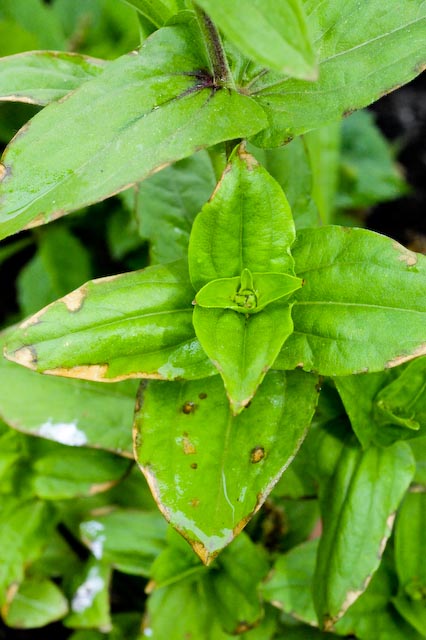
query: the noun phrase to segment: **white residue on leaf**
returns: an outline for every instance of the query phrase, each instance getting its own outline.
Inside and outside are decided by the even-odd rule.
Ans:
[[[50,418],[38,428],[38,434],[41,436],[69,446],[81,446],[87,443],[87,438],[85,433],[77,428],[78,421],[76,420],[72,422],[55,422]]]
[[[145,628],[143,632],[143,635],[146,637],[152,637],[153,635],[153,630],[150,628]]]
[[[88,536],[88,543],[92,552],[96,559],[101,559],[103,554],[103,547],[106,537],[103,533],[104,529],[104,526],[101,522],[93,520],[82,523],[81,527],[84,535]]]
[[[104,588],[104,579],[99,575],[99,571],[98,567],[92,567],[89,572],[85,581],[77,590],[71,602],[71,608],[74,613],[81,613],[91,607],[97,594]]]
[[[158,372],[164,379],[171,380],[183,375],[184,373],[184,368],[174,367],[171,363],[167,363],[162,366],[158,368]]]

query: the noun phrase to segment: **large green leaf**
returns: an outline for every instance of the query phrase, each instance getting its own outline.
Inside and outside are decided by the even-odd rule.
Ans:
[[[249,90],[268,114],[270,127],[255,138],[255,144],[267,147],[280,145],[293,136],[338,119],[351,110],[362,108],[398,86],[407,82],[420,73],[426,61],[426,7],[423,0],[388,0],[385,8],[380,0],[371,0],[364,2],[349,0],[343,3],[335,0],[303,0],[309,26],[319,54],[319,80],[314,83],[284,77],[276,72],[266,73],[259,67],[253,69],[249,81]]]
[[[249,407],[236,417],[232,415],[220,378],[216,377],[188,383],[174,383],[152,382],[142,393],[141,403],[136,415],[136,435],[135,446],[137,459],[162,512],[178,531],[184,535],[204,562],[208,563],[237,535],[259,508],[299,447],[313,414],[317,399],[316,378],[299,372],[287,373],[269,372]]]
[[[227,89],[212,91],[210,77],[199,71],[207,65],[200,52],[205,50],[196,37],[198,33],[185,25],[162,28],[150,37],[139,53],[125,56],[108,65],[100,77],[85,83],[64,101],[51,104],[34,117],[19,133],[2,156],[0,238],[12,234],[30,224],[41,224],[53,218],[105,198],[172,162],[190,155],[200,147],[212,145],[224,140],[251,135],[266,125],[264,112],[251,98]]]
[[[304,279],[304,286],[295,294],[292,312],[294,331],[284,345],[274,367],[289,369],[296,367],[326,375],[347,375],[355,373],[380,371],[426,353],[426,257],[410,251],[388,238],[366,230],[352,228],[327,226],[317,229],[301,230],[292,248],[296,275]]]
[[[395,512],[414,474],[414,459],[407,443],[397,443],[387,448],[371,447],[365,451],[347,438],[333,474],[320,490],[323,532],[319,545],[313,586],[314,600],[320,624],[330,631],[335,623],[365,590],[372,575],[379,566],[381,556],[391,531]]]
[[[241,145],[235,150],[219,184],[212,197],[195,220],[191,234],[188,256],[191,280],[197,292],[193,322],[196,334],[204,350],[220,372],[228,392],[233,410],[237,413],[249,402],[292,330],[289,304],[271,304],[262,309],[262,298],[266,303],[298,288],[301,282],[289,277],[293,270],[293,260],[289,250],[296,234],[288,202],[278,184]],[[283,281],[273,296],[268,277]],[[235,311],[236,305],[249,312],[260,312],[248,317]],[[226,307],[220,309],[206,307]]]
[[[192,322],[194,292],[184,263],[179,262],[168,265],[159,265],[135,272],[92,281],[50,305],[25,322],[9,337],[6,356],[29,368],[52,374],[93,380],[108,381],[132,377],[153,377],[163,379],[172,379],[178,377],[201,377],[215,374],[215,369],[206,357],[195,337]]]
[[[104,61],[72,53],[44,51],[32,51],[5,57],[0,59],[0,101],[23,102],[40,105],[46,105],[63,97],[71,91],[76,89],[86,81],[98,76],[103,70],[105,65]]]
[[[316,61],[302,0],[289,0],[279,3],[269,0],[235,0],[231,4],[225,0],[198,0],[198,4],[203,8],[226,35],[242,52],[257,62],[263,65],[295,77],[313,80],[317,77]]]
[[[120,571],[135,575],[149,576],[152,563],[165,546],[166,523],[158,512],[146,512],[134,509],[116,509],[104,514],[93,515],[90,520],[85,520],[80,523],[80,533],[81,537],[97,559],[101,559],[110,564]]]
[[[137,383],[130,381],[106,386],[102,384],[39,375],[0,357],[0,416],[13,428],[31,435],[36,435],[68,445],[96,447],[113,451],[128,457],[132,456],[131,429]],[[4,338],[0,340],[0,351],[3,346]]]

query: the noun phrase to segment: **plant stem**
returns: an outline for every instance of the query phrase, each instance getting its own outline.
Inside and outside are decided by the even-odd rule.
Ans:
[[[194,2],[194,7],[200,28],[203,35],[212,68],[215,83],[225,86],[234,87],[234,84],[220,35],[216,27],[207,14]]]

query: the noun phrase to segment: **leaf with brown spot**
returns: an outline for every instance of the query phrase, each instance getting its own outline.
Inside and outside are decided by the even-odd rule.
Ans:
[[[260,507],[299,448],[312,417],[317,401],[316,376],[298,372],[269,372],[248,409],[236,417],[232,415],[220,376],[190,382],[151,382],[141,390],[143,401],[135,419],[135,454],[142,471],[145,475],[160,509],[173,526],[187,539],[204,563],[209,564],[227,544],[233,540]],[[194,413],[186,414],[181,411],[182,402],[195,402],[201,393],[207,394]],[[187,461],[191,453],[191,464]]]

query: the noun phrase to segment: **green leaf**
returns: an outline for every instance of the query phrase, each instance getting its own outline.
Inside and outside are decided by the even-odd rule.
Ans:
[[[208,563],[236,536],[263,502],[299,447],[313,414],[317,399],[316,378],[297,372],[286,374],[270,371],[249,407],[236,418],[232,415],[220,378],[216,377],[188,383],[149,383],[142,395],[143,401],[136,415],[136,434],[135,447],[137,459],[163,514],[190,543],[204,562]],[[216,419],[211,424],[212,411]]]
[[[176,542],[158,558],[153,568],[154,582],[150,588],[154,590],[148,601],[148,615],[145,621],[144,630],[145,635],[163,638],[180,639],[186,637],[202,638],[208,640],[220,640],[231,637],[226,634],[242,633],[248,630],[257,623],[262,615],[262,608],[256,587],[269,569],[264,552],[251,541],[246,535],[242,534],[230,547],[226,549],[211,570],[195,565],[190,555]],[[163,580],[157,583],[159,572],[163,577],[167,569],[168,562],[170,574],[179,565],[180,575],[176,575],[175,580],[170,577],[167,583]],[[164,611],[169,612],[166,617]]]
[[[39,555],[43,547],[48,543],[49,537],[55,525],[52,509],[49,505],[37,500],[21,500],[14,496],[2,496],[0,507],[0,516],[2,524],[0,528],[0,547],[3,551],[0,566],[0,605],[3,606],[7,600],[9,589],[13,589],[23,580],[25,567]]]
[[[244,315],[228,309],[207,309],[196,305],[194,310],[193,323],[198,338],[205,352],[222,376],[233,413],[237,415],[248,405],[265,376],[277,357],[283,344],[293,330],[290,305],[279,302],[271,305],[261,313],[250,315]]]
[[[340,376],[369,371],[373,372],[396,366],[426,352],[426,257],[412,252],[390,239],[366,230],[352,228],[328,226],[317,229],[302,230],[292,248],[296,275],[304,279],[304,286],[295,294],[292,312],[294,329],[273,367],[291,369],[297,366],[325,375]]]
[[[158,30],[145,44],[140,53],[127,55],[109,64],[101,76],[85,83],[64,101],[49,105],[33,118],[7,148],[2,158],[0,238],[16,232],[28,225],[43,224],[51,219],[105,198],[144,178],[174,161],[188,156],[201,147],[212,145],[227,139],[251,135],[266,125],[263,111],[248,97],[223,88],[214,92],[200,71],[206,65],[200,54],[196,34],[188,27],[181,25]]]
[[[94,559],[88,562],[84,567],[80,575],[73,575],[70,602],[70,612],[63,622],[65,626],[73,628],[97,628],[104,632],[110,631],[112,626],[110,612],[109,586],[111,578],[111,570],[109,566]]]
[[[195,220],[191,234],[188,257],[191,281],[198,292],[196,302],[211,304],[218,295],[217,288],[226,287],[225,298],[231,293],[237,278],[241,278],[239,290],[233,296],[236,306],[246,308],[262,302],[266,304],[278,295],[268,275],[272,273],[286,275],[293,273],[293,261],[289,250],[295,236],[294,225],[288,203],[281,188],[241,145],[235,151],[212,198]],[[278,303],[248,318],[233,310],[196,307],[193,318],[195,331],[202,346],[223,377],[233,409],[237,413],[248,403],[292,330],[289,305]],[[281,283],[277,288],[288,293],[301,285],[293,278],[288,288]],[[254,273],[255,283],[250,279]],[[213,280],[222,280],[214,285]],[[219,306],[225,306],[222,299]],[[223,280],[228,279],[226,286]]]
[[[283,147],[274,149],[262,150],[250,146],[250,150],[281,186],[289,202],[294,220],[296,229],[318,226],[319,214],[312,196],[312,190],[313,180],[312,169],[307,149],[303,138],[299,137]]]
[[[393,151],[389,143],[375,124],[374,115],[367,110],[353,114],[342,122],[342,149],[340,167],[339,184],[336,203],[341,208],[357,209],[370,207],[376,203],[395,199],[407,193],[409,188],[395,162]]]
[[[365,593],[354,603],[343,617],[336,624],[336,633],[343,636],[354,635],[362,640],[421,640],[425,636],[420,634],[398,614],[391,602],[393,593],[397,590],[397,579],[386,554],[378,570],[373,577]]]
[[[413,482],[422,486],[426,486],[426,437],[418,438],[408,441],[411,448],[416,461],[416,473],[414,477]]]
[[[426,383],[426,358],[422,357],[410,362],[399,375],[385,387],[380,390],[375,398],[375,417],[379,426],[390,424],[414,431],[406,436],[421,436],[426,435],[426,397],[425,393]]]
[[[204,286],[197,294],[195,300],[200,307],[229,309],[246,314],[257,313],[271,303],[284,297],[288,297],[302,286],[302,280],[289,275],[278,273],[251,273],[248,269],[244,269],[240,277],[213,280]]]
[[[193,220],[212,193],[216,183],[211,162],[207,152],[202,151],[194,155],[171,165],[138,185],[135,200],[134,209],[139,228],[139,235],[150,242],[150,251],[151,261],[155,263],[166,262],[186,257],[189,238]]]
[[[350,111],[364,107],[398,86],[407,82],[420,73],[426,60],[425,39],[426,5],[420,0],[391,0],[387,2],[385,12],[381,0],[371,0],[367,3],[350,0],[343,4],[332,0],[320,3],[316,0],[304,0],[309,28],[319,53],[319,80],[313,83],[287,78],[275,72],[264,73],[259,67],[253,68],[247,81],[250,93],[265,110],[268,115],[270,127],[253,139],[256,145],[267,147],[278,146],[294,136],[341,118]]]
[[[294,225],[289,204],[279,185],[257,161],[240,146],[235,151],[211,199],[204,207],[194,222],[190,240],[188,259],[191,280],[196,292],[213,279],[239,277],[244,268],[257,272],[293,273],[293,262],[290,252],[290,247],[295,238]]]
[[[152,563],[165,546],[166,523],[158,512],[145,512],[134,509],[115,509],[109,513],[97,515],[80,523],[80,534],[82,539],[98,560],[102,559],[107,563],[122,572],[135,575],[149,576]]]
[[[62,50],[66,45],[64,34],[57,13],[52,6],[48,6],[41,0],[2,0],[1,7],[2,17],[15,23],[34,38],[36,44],[30,48],[37,49],[43,49]],[[22,48],[17,50],[22,52]]]
[[[42,627],[65,616],[68,611],[68,604],[65,597],[57,586],[51,580],[27,579],[19,585],[18,589],[11,600],[3,607],[2,612],[5,622],[9,627],[21,629],[28,629]]]
[[[29,263],[20,271],[17,282],[19,304],[24,315],[29,315],[61,296],[76,288],[91,278],[92,273],[88,251],[78,239],[63,226],[55,225],[42,229],[38,235],[38,251]]]
[[[323,224],[331,224],[333,217],[338,181],[338,176],[340,152],[341,124],[337,122],[319,128],[306,134],[304,138],[310,160],[312,171],[312,192],[321,220]]]
[[[247,1],[237,0],[230,4],[225,0],[198,0],[198,4],[204,9],[223,32],[242,52],[260,64],[292,76],[314,81],[317,77],[316,59],[302,0],[288,0],[284,3],[277,3],[272,0],[251,0]]]
[[[35,493],[38,497],[48,500],[60,500],[95,494],[106,490],[114,485],[128,472],[130,464],[128,460],[116,456],[110,453],[87,448],[66,446],[58,443],[36,438],[28,439],[27,444],[32,475],[31,484]]]
[[[314,580],[314,600],[319,620],[326,630],[331,630],[335,623],[365,590],[372,575],[379,566],[381,556],[391,531],[395,512],[414,474],[414,461],[409,446],[402,442],[385,449],[371,447],[365,451],[347,439],[332,476],[321,488],[321,508],[323,519],[323,532],[319,545]]]
[[[0,416],[13,428],[31,435],[36,435],[67,445],[96,447],[113,451],[132,458],[131,429],[137,385],[136,381],[109,385],[107,388],[102,384],[39,375],[0,357]],[[5,337],[5,333],[0,338],[0,351],[2,350]]]
[[[318,546],[318,540],[311,540],[296,547],[287,553],[279,556],[267,581],[261,586],[261,592],[266,601],[271,602],[287,613],[313,626],[317,626],[317,618],[312,598],[311,587],[315,562]]]
[[[212,375],[216,370],[206,357],[195,337],[192,322],[194,292],[190,283],[185,263],[178,262],[168,265],[160,265],[131,273],[94,280],[50,305],[23,323],[10,337],[7,344],[6,357],[32,369],[56,375],[102,381],[120,380],[130,377],[149,377],[172,379],[178,377],[200,377]]]
[[[178,12],[181,2],[178,0],[122,0],[127,4],[134,8],[143,16],[149,20],[158,28],[163,26],[174,14]]]
[[[25,102],[43,106],[58,100],[77,88],[86,81],[101,74],[105,65],[104,61],[73,53],[45,51],[32,51],[18,54],[0,59],[0,101]]]

